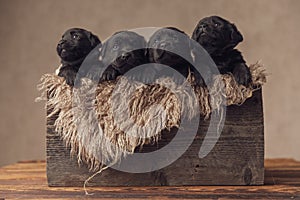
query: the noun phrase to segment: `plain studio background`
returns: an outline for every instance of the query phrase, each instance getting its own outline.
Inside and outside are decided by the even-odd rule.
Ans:
[[[299,131],[300,107],[300,90],[300,61],[299,57],[300,47],[299,35],[300,27],[300,0],[254,0],[250,1],[228,0],[203,1],[195,0],[182,1],[178,0],[166,1],[161,0],[143,1],[138,0],[116,1],[109,0],[91,1],[69,1],[53,0],[49,1],[31,0],[0,0],[0,36],[1,40],[0,55],[1,66],[0,81],[0,109],[1,113],[0,122],[0,165],[3,165],[26,159],[45,159],[46,116],[43,103],[34,103],[34,99],[39,95],[35,87],[43,73],[53,72],[59,64],[59,59],[55,50],[58,41],[65,30],[71,27],[83,27],[98,35],[102,41],[116,31],[151,26],[159,27],[168,26],[175,26],[190,34],[199,20],[204,17],[216,14],[224,17],[235,23],[244,36],[244,42],[237,47],[242,51],[248,64],[261,60],[265,65],[269,75],[268,82],[263,89],[265,120],[265,148],[267,158],[280,157],[286,157],[300,159],[300,135]]]

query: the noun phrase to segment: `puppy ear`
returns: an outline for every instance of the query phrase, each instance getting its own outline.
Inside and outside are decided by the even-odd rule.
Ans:
[[[142,40],[142,47],[141,45],[142,49],[141,48],[142,52],[142,53],[145,58],[148,58],[148,50],[147,46],[148,46],[147,42],[143,36],[141,37],[143,37]]]
[[[142,49],[144,57],[145,56],[149,55],[148,54],[148,52],[147,48],[148,50],[147,46],[148,46],[147,42],[143,36],[139,36],[142,38],[140,38],[141,44],[140,45],[142,46],[140,46]]]
[[[147,58],[149,58],[149,48],[145,48],[144,51],[144,56]]]
[[[95,35],[88,31],[87,30],[87,35],[90,42],[91,43],[91,47],[94,48],[99,44],[101,44],[101,42],[99,38]]]
[[[239,43],[243,41],[243,37],[241,33],[238,31],[237,27],[233,24],[231,24],[231,39],[230,46],[233,47],[234,47]]]
[[[199,30],[199,23],[195,28],[192,34],[192,37],[191,38],[196,41],[198,40],[199,35],[198,31],[199,33],[198,28]]]
[[[201,22],[202,21],[199,21],[195,28],[194,29],[194,30],[191,37],[192,39],[198,42],[199,36],[199,30]]]

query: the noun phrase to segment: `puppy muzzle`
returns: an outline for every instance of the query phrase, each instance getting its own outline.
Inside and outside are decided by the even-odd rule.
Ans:
[[[60,40],[58,44],[58,45],[62,45],[67,42],[66,41],[66,40]]]

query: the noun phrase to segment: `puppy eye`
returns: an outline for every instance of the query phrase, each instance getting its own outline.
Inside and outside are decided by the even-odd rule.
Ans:
[[[219,23],[215,23],[214,25],[215,27],[219,27],[221,25]]]
[[[81,37],[77,34],[73,34],[72,37],[74,39],[79,40],[80,38]]]
[[[159,42],[159,40],[157,39],[155,39],[153,45],[154,46],[156,46]]]
[[[113,50],[117,50],[119,48],[118,44],[114,44],[113,49]]]

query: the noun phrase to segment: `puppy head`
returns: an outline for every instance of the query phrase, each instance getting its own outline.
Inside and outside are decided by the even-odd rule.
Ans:
[[[134,32],[130,31],[121,31],[117,32],[108,39],[99,50],[100,50],[100,55],[99,60],[106,66],[111,66],[122,74],[126,71],[135,66],[141,65],[141,64],[145,63],[146,47],[146,42],[144,37]]]
[[[62,39],[59,42],[57,46],[57,52],[63,62],[72,62],[83,59],[87,56],[89,52],[99,44],[101,44],[101,42],[98,38],[98,37],[94,35],[90,32],[86,30],[78,28],[73,28],[68,30],[62,35]]]
[[[149,58],[150,62],[152,62],[170,65],[176,65],[181,63],[183,59],[183,58],[176,53],[180,51],[181,54],[183,54],[183,57],[190,57],[191,55],[190,47],[189,38],[184,32],[176,28],[172,27],[166,27],[156,31],[150,38],[148,44],[148,48]]]
[[[208,52],[208,53],[212,54],[218,51],[222,52],[229,49],[232,49],[239,43],[243,40],[243,36],[241,34],[237,29],[235,25],[224,19],[218,16],[210,16],[212,17],[207,17],[200,20],[192,34],[192,39],[196,40],[199,44],[203,46]]]

